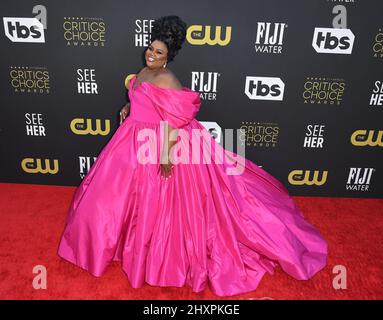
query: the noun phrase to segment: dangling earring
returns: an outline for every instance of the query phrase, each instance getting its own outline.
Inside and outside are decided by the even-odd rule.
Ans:
[[[166,62],[163,66],[164,69],[166,66]]]

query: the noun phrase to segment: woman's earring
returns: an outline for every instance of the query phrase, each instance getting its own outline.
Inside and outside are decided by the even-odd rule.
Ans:
[[[166,62],[163,66],[164,69],[166,66]]]

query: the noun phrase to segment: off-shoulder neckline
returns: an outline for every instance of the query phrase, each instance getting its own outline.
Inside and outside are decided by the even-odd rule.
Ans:
[[[182,92],[192,92],[197,93],[197,92],[192,90],[189,88],[185,86],[183,86],[179,89],[173,88],[167,88],[158,86],[151,82],[145,81],[140,82],[137,86],[138,87],[134,88],[134,84],[136,81],[137,77],[136,73],[131,79],[130,81],[131,85],[131,92],[133,93],[138,89],[140,85],[145,84],[149,84],[156,88],[163,90],[168,90]],[[135,80],[132,82],[133,78]]]

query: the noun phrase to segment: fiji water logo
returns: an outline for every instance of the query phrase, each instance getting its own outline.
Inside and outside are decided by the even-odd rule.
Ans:
[[[357,191],[369,191],[371,180],[373,173],[377,170],[374,168],[369,168],[353,167],[349,169],[349,173],[347,179],[346,186],[346,190]]]

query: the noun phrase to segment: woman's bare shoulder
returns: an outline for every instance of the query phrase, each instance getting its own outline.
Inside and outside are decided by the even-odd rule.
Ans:
[[[156,75],[155,80],[155,84],[161,87],[168,88],[179,89],[183,88],[181,83],[176,76],[171,70],[166,70]]]

